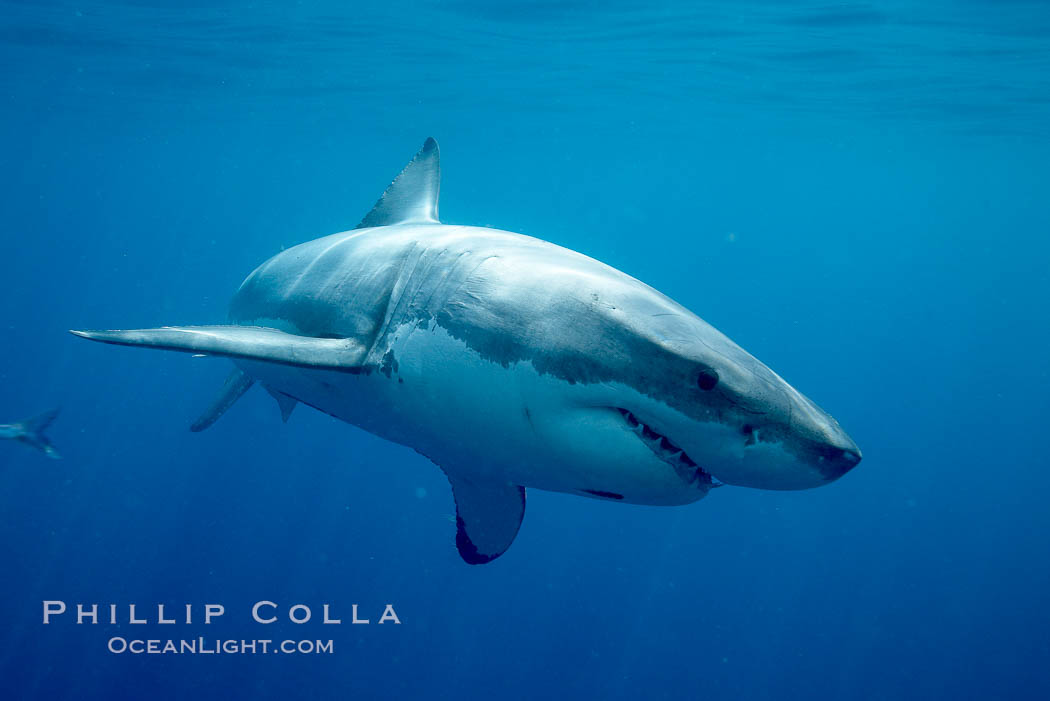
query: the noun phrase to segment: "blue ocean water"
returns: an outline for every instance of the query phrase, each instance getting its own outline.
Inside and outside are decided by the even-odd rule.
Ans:
[[[2,206],[0,424],[61,405],[51,432],[62,461],[1,441],[0,674],[3,698],[537,698],[1047,698],[1050,693],[1050,472],[1044,446],[1050,407],[1050,206],[1050,11],[1044,2],[815,3],[555,2],[148,2],[0,3],[0,202]],[[726,488],[687,508],[638,507],[532,491],[522,532],[506,555],[483,568],[464,565],[454,549],[454,508],[445,476],[419,455],[301,406],[285,426],[271,398],[256,388],[206,433],[186,430],[225,379],[227,362],[87,344],[65,330],[223,322],[229,298],[252,268],[284,247],[354,226],[428,135],[442,143],[442,220],[525,232],[583,252],[652,284],[711,322],[831,412],[865,450],[862,465],[833,485],[799,493]],[[107,652],[111,637],[333,639],[334,653],[316,655],[134,655]],[[70,614],[43,626],[43,600],[122,605],[196,607],[192,625],[76,625]],[[253,602],[278,602],[283,621],[265,627],[250,621]],[[310,605],[315,620],[298,626],[283,619],[292,604]],[[223,603],[227,614],[207,627],[201,622],[205,603]],[[389,602],[402,624],[376,624]],[[344,625],[318,623],[325,602]],[[353,603],[372,625],[349,625]]]

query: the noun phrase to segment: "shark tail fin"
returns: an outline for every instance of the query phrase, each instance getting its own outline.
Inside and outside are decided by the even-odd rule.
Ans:
[[[61,457],[50,441],[43,433],[60,413],[58,407],[44,412],[30,419],[20,422],[22,433],[19,440],[41,451],[49,458],[57,459]]]

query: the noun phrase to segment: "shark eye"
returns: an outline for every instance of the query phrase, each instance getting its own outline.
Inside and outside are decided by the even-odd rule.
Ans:
[[[718,375],[714,370],[708,369],[702,369],[698,376],[697,383],[700,389],[706,391],[712,390],[718,383],[719,379]]]

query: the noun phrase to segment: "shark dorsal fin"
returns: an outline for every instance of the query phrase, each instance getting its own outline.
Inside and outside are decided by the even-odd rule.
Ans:
[[[357,229],[407,223],[425,224],[438,224],[438,204],[440,185],[440,156],[437,142],[432,138],[428,138],[418,153],[394,180],[379,199],[373,208],[358,225]]]

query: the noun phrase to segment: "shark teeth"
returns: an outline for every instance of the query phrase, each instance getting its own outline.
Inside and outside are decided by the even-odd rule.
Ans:
[[[697,483],[699,487],[706,488],[722,486],[722,483],[704,470],[681,449],[665,436],[656,431],[650,426],[642,422],[631,412],[622,408],[616,410],[622,415],[627,425],[656,456],[673,467],[682,479],[688,484]]]

